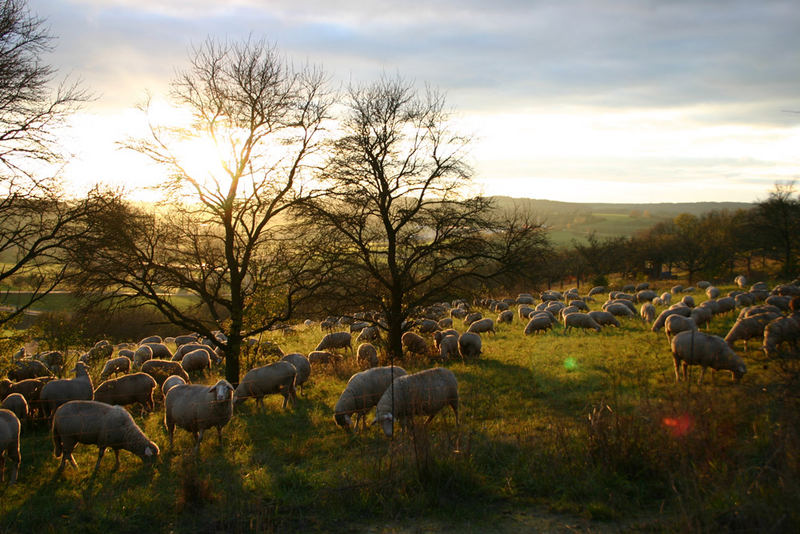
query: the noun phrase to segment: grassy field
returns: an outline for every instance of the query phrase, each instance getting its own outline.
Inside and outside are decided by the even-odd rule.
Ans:
[[[168,446],[161,405],[144,417],[132,410],[143,429],[161,448],[161,459],[154,468],[144,467],[137,457],[122,451],[120,469],[114,473],[108,453],[96,477],[90,476],[98,449],[79,445],[75,455],[80,468],[59,476],[47,427],[32,424],[24,428],[19,484],[0,490],[0,531],[159,532],[342,531],[446,531],[450,532],[587,531],[793,531],[800,523],[796,502],[800,495],[797,381],[787,363],[765,362],[753,346],[745,356],[749,372],[738,385],[724,372],[698,386],[695,381],[676,384],[666,337],[634,318],[623,322],[622,328],[565,334],[560,330],[526,338],[516,317],[513,325],[500,326],[496,335],[483,335],[484,350],[479,360],[445,363],[458,377],[461,403],[460,425],[456,426],[452,411],[443,411],[430,426],[388,439],[375,427],[351,435],[334,426],[332,408],[351,374],[358,370],[350,356],[336,368],[315,369],[294,410],[282,410],[280,397],[268,398],[263,412],[248,401],[225,428],[222,449],[211,430],[195,458],[189,433],[177,431],[174,448]],[[323,334],[316,326],[286,337],[274,336],[284,351],[310,352]],[[734,321],[732,316],[714,318],[710,331],[723,335]],[[435,365],[427,360],[397,362],[411,372]],[[197,380],[213,384],[221,370]]]

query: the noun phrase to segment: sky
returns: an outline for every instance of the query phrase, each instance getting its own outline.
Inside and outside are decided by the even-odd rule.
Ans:
[[[149,94],[165,100],[171,78],[188,64],[189,49],[210,37],[235,41],[263,37],[294,62],[321,65],[338,85],[370,83],[386,73],[443,90],[454,113],[455,126],[475,139],[469,151],[476,185],[486,194],[580,202],[643,202],[754,201],[765,198],[774,183],[800,179],[800,4],[795,0],[549,0],[369,0],[28,0],[32,12],[46,19],[51,33],[57,37],[54,51],[43,58],[65,76],[80,80],[96,97],[74,116],[63,143],[73,154],[64,172],[75,183],[103,182],[132,190],[157,183],[162,175],[139,155],[119,149],[117,142],[144,131],[144,118],[135,108]]]

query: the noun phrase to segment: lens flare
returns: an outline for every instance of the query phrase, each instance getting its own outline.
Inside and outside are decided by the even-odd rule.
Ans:
[[[662,421],[663,425],[668,428],[674,437],[681,437],[687,435],[691,430],[693,426],[693,418],[688,414],[684,413],[676,417],[664,417]]]
[[[572,371],[577,369],[578,365],[577,361],[573,357],[569,357],[564,360],[563,366],[569,371]]]

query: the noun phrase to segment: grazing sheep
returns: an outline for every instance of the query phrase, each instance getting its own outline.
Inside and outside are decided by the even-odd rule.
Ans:
[[[797,342],[800,337],[800,320],[795,316],[788,317],[780,317],[771,321],[765,326],[764,333],[764,339],[762,349],[767,357],[771,357],[777,355],[777,348],[785,342],[797,350]]]
[[[535,312],[535,309],[527,306],[520,306],[518,310],[518,314],[521,321],[524,320],[528,320],[530,315]]]
[[[672,287],[670,291],[673,294],[678,294],[683,292],[684,288],[684,286],[680,285],[676,285]]]
[[[587,313],[598,325],[603,326],[608,326],[621,327],[619,322],[614,315],[609,312],[605,311],[591,311]]]
[[[498,316],[497,323],[507,323],[511,324],[513,322],[514,312],[511,310],[506,310],[501,312]],[[472,328],[474,324],[469,327]]]
[[[747,280],[745,276],[743,275],[738,275],[734,280],[734,281],[739,288],[745,288],[747,284]]]
[[[538,312],[529,319],[524,331],[524,335],[529,335],[538,332],[545,332],[552,329],[554,321],[553,317],[543,312]]]
[[[755,298],[752,294],[748,293],[738,293],[734,298],[736,307],[742,308],[751,306],[755,304]]]
[[[482,319],[483,315],[479,312],[475,312],[468,314],[463,320],[464,324],[467,325],[471,325],[472,323]]]
[[[162,394],[165,398],[171,388],[179,385],[183,385],[187,382],[181,377],[177,375],[171,375],[165,380],[161,387]]]
[[[187,373],[199,371],[204,371],[211,368],[211,360],[208,351],[201,349],[197,349],[185,354],[181,360],[180,364]]]
[[[140,372],[114,379],[108,380],[100,384],[94,392],[94,400],[113,405],[127,405],[140,403],[145,410],[149,412],[154,410],[153,391],[156,387],[156,381],[148,374]]]
[[[666,318],[665,323],[665,333],[669,342],[672,336],[684,331],[697,330],[698,326],[693,317],[686,317],[674,314]]]
[[[179,335],[174,338],[174,344],[179,347],[185,344],[192,343],[196,343],[200,337],[196,334],[186,334],[184,335]]]
[[[745,351],[748,351],[748,340],[755,338],[763,338],[765,328],[768,323],[776,317],[771,314],[761,314],[748,317],[738,318],[724,339],[732,347],[734,347],[734,343],[739,340],[744,340]]]
[[[182,345],[177,348],[174,354],[172,354],[170,359],[173,361],[181,362],[186,354],[199,350],[203,351],[207,353],[210,361],[220,361],[219,355],[215,352],[213,347],[200,343],[194,342]],[[257,340],[253,341],[257,344]]]
[[[379,336],[379,327],[374,325],[364,328],[360,333],[356,339],[356,342],[360,343],[363,342],[369,342],[377,340]]]
[[[572,313],[564,316],[565,334],[572,328],[575,327],[585,329],[593,329],[598,332],[602,329],[600,326],[589,314],[583,313]]]
[[[100,374],[100,380],[104,380],[113,374],[122,373],[130,373],[131,361],[127,356],[121,356],[116,358],[111,359],[106,362]]]
[[[688,318],[691,314],[691,308],[685,306],[673,305],[673,306],[661,312],[654,322],[651,329],[654,332],[658,332],[665,324],[667,317],[677,314]]]
[[[182,377],[187,383],[190,381],[188,375],[179,362],[174,362],[170,360],[152,359],[142,363],[141,371],[148,374],[154,378],[159,385],[168,377],[172,375],[177,375]]]
[[[695,303],[694,298],[690,295],[686,295],[682,298],[681,302],[687,307],[691,308],[695,307]]]
[[[10,411],[14,413],[21,422],[28,416],[28,404],[24,396],[19,393],[13,393],[5,397],[5,398],[2,402],[2,408]]]
[[[671,348],[673,356],[676,381],[680,380],[679,368],[682,363],[683,378],[688,380],[688,365],[700,365],[702,370],[698,382],[701,383],[707,366],[717,370],[730,370],[735,380],[739,381],[746,372],[745,363],[721,337],[690,330],[678,333],[671,341]]]
[[[520,293],[516,299],[515,298],[515,303],[518,304],[525,304],[532,305],[534,302],[534,297],[530,294],[524,293]]]
[[[794,283],[792,284],[781,284],[776,286],[772,291],[773,295],[794,297],[796,296],[800,296],[800,287]]]
[[[776,307],[785,312],[789,312],[789,305],[792,297],[787,296],[775,295],[771,295],[765,299],[765,303]]]
[[[643,303],[640,309],[640,316],[644,321],[648,323],[652,323],[655,319],[656,315],[656,310],[655,306],[651,303]]]
[[[154,463],[160,452],[158,446],[148,438],[126,410],[120,406],[114,406],[98,401],[75,400],[60,406],[54,415],[52,429],[55,457],[62,457],[59,472],[63,471],[67,462],[77,469],[77,464],[73,458],[72,453],[77,443],[98,445],[98,458],[94,468],[95,473],[98,469],[106,448],[112,447],[116,456],[113,471],[119,467],[119,450],[123,449],[136,454],[146,463]]]
[[[458,424],[458,385],[455,375],[447,368],[434,368],[421,371],[417,373],[396,378],[385,391],[378,402],[375,417],[372,424],[380,423],[386,436],[393,436],[393,422],[397,420],[402,428],[406,428],[415,415],[427,415],[426,426],[443,407],[449,405],[453,410],[456,422]]]
[[[317,351],[323,351],[327,349],[335,349],[344,348],[342,349],[353,351],[352,346],[352,335],[348,332],[334,332],[326,335],[323,338],[314,350]]]
[[[672,293],[668,292],[663,292],[659,297],[661,301],[664,305],[668,305],[671,304],[672,297]]]
[[[40,398],[41,408],[44,416],[48,417],[55,412],[58,407],[67,402],[73,400],[93,400],[93,387],[91,378],[88,373],[88,369],[85,363],[77,361],[74,370],[76,378],[70,379],[63,379],[51,381],[44,385],[41,391]]]
[[[8,378],[14,381],[18,381],[36,378],[53,376],[52,372],[41,362],[37,360],[28,359],[24,359],[15,362],[11,370],[8,371]]]
[[[690,316],[694,321],[698,328],[699,327],[705,326],[709,325],[712,319],[713,313],[708,307],[701,306],[694,308],[690,311]]]
[[[268,365],[252,369],[247,372],[234,392],[233,399],[234,405],[239,405],[250,397],[255,399],[257,407],[263,408],[263,397],[272,394],[280,394],[284,397],[283,408],[287,407],[290,402],[294,405],[296,398],[295,386],[297,370],[289,361],[279,361]]]
[[[334,421],[342,428],[349,430],[353,427],[351,417],[355,412],[356,416],[355,429],[360,419],[364,423],[367,412],[374,406],[376,406],[386,390],[390,387],[394,379],[408,374],[405,370],[396,366],[387,366],[385,367],[377,367],[354,374],[349,380],[346,387],[335,404],[334,411]]]
[[[440,358],[444,361],[448,360],[452,356],[459,356],[459,351],[458,340],[459,338],[457,334],[449,335],[443,337],[438,344],[439,354],[440,352]]]
[[[402,347],[404,352],[421,355],[426,355],[430,353],[430,349],[424,338],[413,332],[405,332],[401,338]]]
[[[567,306],[559,310],[558,313],[559,320],[563,320],[564,317],[569,314],[578,312],[579,310],[575,307],[571,306]]]
[[[286,361],[292,364],[296,368],[296,373],[295,387],[303,391],[304,384],[306,383],[310,376],[311,370],[311,366],[308,358],[306,358],[303,354],[297,353],[290,353],[282,357],[280,361]]]
[[[729,297],[724,297],[717,300],[716,299],[717,307],[715,315],[720,314],[725,314],[736,309],[735,298]]]
[[[137,348],[134,352],[134,357],[133,359],[134,367],[141,368],[144,363],[149,360],[153,359],[153,351],[151,347],[146,345],[144,345]]]
[[[120,349],[117,354],[118,357],[122,357],[122,356],[126,357],[130,360],[133,361],[135,354],[136,353],[132,350],[128,349]]]
[[[468,314],[467,310],[466,310],[462,308],[456,307],[450,310],[450,317],[454,319],[457,319],[464,320]]]
[[[489,333],[487,332],[495,333],[494,326],[494,320],[490,318],[483,318],[479,320],[472,322],[469,327],[467,331],[470,332],[479,334],[482,333]]]
[[[459,353],[462,359],[471,358],[477,358],[480,356],[482,348],[482,343],[480,335],[472,332],[465,332],[459,336],[458,343]]]
[[[159,336],[158,335],[154,335],[145,338],[140,341],[139,344],[140,345],[155,343],[158,344],[163,343],[163,339]]]
[[[377,349],[370,343],[363,343],[358,346],[356,353],[357,353],[357,362],[369,368],[373,368],[378,366],[378,360]]]
[[[228,381],[222,379],[212,386],[187,384],[175,386],[169,390],[165,400],[165,423],[169,436],[170,448],[173,444],[174,429],[176,425],[192,433],[195,438],[194,454],[198,452],[205,430],[213,427],[217,428],[219,442],[222,446],[222,427],[226,425],[233,415],[233,395],[234,389]]]
[[[705,292],[709,299],[715,299],[719,297],[721,293],[719,289],[714,286],[707,286],[709,287],[705,288]],[[699,288],[699,283],[698,286]]]
[[[312,351],[308,356],[309,363],[312,365],[325,364],[335,364],[342,359],[339,355],[326,351]]]
[[[588,296],[593,296],[597,294],[601,294],[605,292],[607,287],[603,286],[596,286],[592,288],[591,288],[589,292],[588,291]]]
[[[702,290],[706,290],[708,288],[712,286],[710,282],[706,281],[700,281],[696,283],[696,287]]]
[[[448,329],[453,327],[453,320],[449,316],[438,321],[437,326],[438,324],[438,328],[443,329]],[[512,315],[513,317],[513,313],[512,311]]]
[[[649,302],[658,297],[658,295],[655,291],[648,289],[640,290],[635,294],[634,302],[641,303],[645,302]]]
[[[139,346],[147,346],[151,348],[152,352],[152,359],[161,359],[168,360],[172,358],[173,354],[165,344],[161,343],[146,343]]]
[[[632,311],[630,307],[617,301],[618,302],[607,303],[603,305],[603,310],[608,312],[615,316],[622,317],[634,317],[637,311]]]
[[[417,322],[417,328],[420,333],[431,333],[437,330],[438,326],[437,322],[429,319],[424,319]]]
[[[9,478],[9,485],[13,485],[17,479],[19,467],[21,461],[20,448],[20,422],[16,415],[11,411],[6,409],[0,409],[0,482],[5,478],[5,463],[7,458],[13,462]]]

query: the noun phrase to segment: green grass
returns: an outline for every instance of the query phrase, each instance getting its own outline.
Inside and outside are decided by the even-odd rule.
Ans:
[[[767,369],[755,349],[746,355],[749,372],[738,386],[723,372],[699,386],[694,382],[676,384],[666,337],[633,318],[617,329],[565,334],[561,330],[525,338],[517,318],[512,326],[499,326],[496,336],[484,336],[484,354],[476,361],[446,363],[460,380],[461,424],[457,427],[450,410],[442,412],[429,427],[388,441],[375,427],[350,435],[334,426],[332,408],[356,366],[349,357],[336,369],[316,369],[294,410],[282,410],[280,397],[268,398],[263,412],[248,401],[224,430],[224,449],[218,447],[215,431],[208,432],[197,458],[192,455],[190,434],[178,429],[174,448],[168,448],[162,408],[137,420],[163,452],[154,470],[123,450],[120,470],[112,472],[108,453],[95,479],[90,477],[97,447],[78,445],[75,456],[80,468],[58,477],[49,434],[44,426],[25,426],[22,443],[23,461],[18,485],[1,490],[0,531],[133,532],[137,531],[214,532],[365,529],[475,531],[546,530],[576,524],[592,530],[719,531],[742,529],[791,531],[800,521],[794,502],[798,494],[797,399],[786,393],[787,376],[773,361]],[[274,335],[284,351],[310,352],[323,334],[316,326],[290,336]],[[732,316],[715,318],[710,331],[723,335],[734,320]],[[426,360],[398,362],[412,372],[435,364]],[[218,371],[200,380],[212,384]]]

